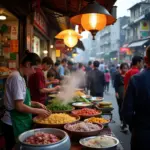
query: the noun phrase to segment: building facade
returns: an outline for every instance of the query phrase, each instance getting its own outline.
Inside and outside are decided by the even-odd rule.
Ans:
[[[128,23],[124,26],[123,25],[123,29],[125,33],[125,43],[128,48],[129,48],[130,52],[130,54],[135,55],[142,55],[143,57],[145,50],[145,49],[150,43],[150,39],[149,41],[150,35],[150,0],[147,0],[140,2],[134,5],[129,9],[130,11],[130,19]]]
[[[120,53],[119,53],[121,45],[124,43],[125,39],[125,33],[123,29],[121,28],[129,21],[129,17],[126,16],[118,18],[116,23],[115,24],[105,28],[104,30],[100,32],[100,53],[98,52],[96,53],[99,53],[98,57],[104,58],[106,62],[107,61],[116,62],[116,63],[120,61]]]

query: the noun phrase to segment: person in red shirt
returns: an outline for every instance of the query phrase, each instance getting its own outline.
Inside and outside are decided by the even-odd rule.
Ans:
[[[37,68],[35,68],[36,73],[33,74],[29,77],[28,82],[28,86],[30,90],[31,96],[32,101],[41,102],[39,103],[45,104],[47,96],[46,95],[50,93],[58,91],[60,87],[58,86],[57,86],[54,88],[47,88],[46,81],[43,71],[45,71],[49,70],[49,69],[53,64],[53,62],[51,58],[50,57],[46,57],[46,60],[44,57],[42,61],[42,66],[40,63]]]
[[[126,91],[130,80],[132,76],[140,72],[140,70],[143,66],[143,58],[140,56],[134,56],[132,59],[132,64],[131,62],[132,66],[131,68],[126,74],[124,80],[124,85],[125,91]]]
[[[109,70],[106,70],[104,74],[105,78],[105,92],[109,92],[109,85],[111,77],[110,74]]]

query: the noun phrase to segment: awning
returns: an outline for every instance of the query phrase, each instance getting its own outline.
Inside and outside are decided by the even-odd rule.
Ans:
[[[127,46],[130,48],[135,47],[141,47],[142,46],[150,40],[148,39],[145,40],[133,42]]]
[[[105,52],[100,52],[95,54],[98,56],[99,55],[103,55],[104,53]]]

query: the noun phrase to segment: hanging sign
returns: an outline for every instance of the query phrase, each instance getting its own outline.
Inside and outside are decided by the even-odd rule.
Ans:
[[[141,31],[149,31],[150,28],[149,23],[148,21],[141,21],[140,24]]]
[[[60,57],[60,54],[61,56],[60,50],[56,50],[56,57]]]
[[[18,52],[18,40],[11,40],[10,43],[10,51],[13,52]]]
[[[63,50],[65,48],[65,44],[64,44],[63,40],[56,40],[55,44],[55,48],[58,49]]]
[[[32,26],[28,17],[27,20],[27,30],[26,39],[27,45],[27,49],[32,52],[32,47],[33,33],[33,24]]]
[[[40,31],[45,34],[48,35],[48,27],[46,22],[44,18],[41,14],[42,13],[36,12],[34,12],[34,25],[37,26]]]
[[[13,24],[15,25],[11,25],[11,38],[10,36],[11,40],[17,40],[18,38],[18,28],[17,24]]]

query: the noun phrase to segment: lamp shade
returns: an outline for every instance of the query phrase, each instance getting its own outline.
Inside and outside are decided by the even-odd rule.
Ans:
[[[97,31],[102,30],[105,26],[110,25],[114,23],[115,23],[116,19],[102,6],[98,4],[98,3],[94,1],[94,2],[89,3],[86,7],[84,7],[82,11],[81,11],[79,15],[74,16],[70,19],[71,23],[78,25],[82,25],[83,28],[90,31]]]
[[[82,27],[86,30],[90,31],[91,30],[96,30],[98,31],[104,29],[106,25],[107,21],[106,16],[102,14],[90,13],[92,14],[88,13],[90,14],[86,14],[82,15],[81,22]]]
[[[78,37],[76,36],[69,35],[65,35],[64,37],[64,41],[65,45],[66,45],[71,48],[73,48],[78,42]]]
[[[72,48],[78,43],[78,39],[82,37],[82,35],[81,37],[78,33],[71,29],[67,29],[69,30],[65,30],[56,35],[55,38],[59,39],[63,39],[65,44],[66,45],[70,48]]]

